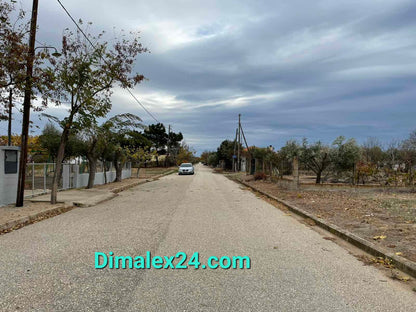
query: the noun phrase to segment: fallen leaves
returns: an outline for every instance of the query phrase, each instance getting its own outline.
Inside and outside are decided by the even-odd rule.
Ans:
[[[315,221],[309,218],[307,218],[306,220],[305,218],[305,223],[311,226],[315,226],[316,225]]]
[[[404,257],[412,261],[416,261],[416,247],[414,243],[416,239],[414,207],[416,207],[416,193],[411,193],[400,189],[397,194],[393,193],[394,188],[381,190],[369,188],[345,188],[302,186],[300,190],[292,190],[276,184],[259,183],[256,187],[279,198],[284,199],[315,216],[317,220],[325,220],[378,245],[385,247],[393,253],[401,251]],[[303,219],[302,223],[308,226],[310,221]],[[283,214],[288,213],[284,210]]]
[[[369,256],[364,255],[354,255],[358,260],[364,263],[364,265],[370,265],[375,263],[368,257]]]
[[[392,276],[391,277],[392,279],[401,281],[406,282],[410,281],[411,279],[410,277],[403,275],[397,272],[392,272]]]
[[[372,258],[371,261],[376,264],[380,264],[387,268],[394,268],[394,264],[393,263],[390,259],[381,257],[376,257],[378,258]]]

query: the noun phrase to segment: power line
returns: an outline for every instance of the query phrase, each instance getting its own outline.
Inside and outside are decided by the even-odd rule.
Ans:
[[[62,1],[58,0],[57,1],[66,13],[70,18],[72,21],[90,44],[91,44],[94,49],[95,47],[93,43],[92,43],[88,37],[81,28],[75,20],[61,2]]]
[[[137,102],[154,120],[158,123],[160,123],[154,116],[151,112],[147,110],[145,106],[141,103],[131,91],[131,90],[127,88],[128,89],[126,89]]]
[[[65,7],[60,0],[57,0],[57,1],[69,17],[76,26],[77,28],[90,44],[94,49],[95,47],[95,46],[81,28]],[[160,123],[154,116],[137,98],[128,87],[126,89],[137,103],[144,109],[146,113],[158,123]],[[100,57],[103,59],[101,55]]]

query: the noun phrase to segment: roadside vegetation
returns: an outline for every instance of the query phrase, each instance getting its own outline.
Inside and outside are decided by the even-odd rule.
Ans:
[[[111,97],[115,89],[129,89],[145,80],[144,74],[136,72],[136,60],[142,54],[150,51],[140,43],[139,32],[116,31],[110,36],[103,31],[98,33],[91,33],[91,24],[78,20],[79,29],[62,29],[61,47],[45,46],[37,46],[34,62],[32,97],[32,110],[40,112],[51,106],[60,106],[66,109],[66,115],[59,117],[46,114],[40,115],[49,120],[41,134],[29,137],[29,153],[28,158],[30,162],[55,162],[56,166],[53,172],[51,203],[56,203],[58,184],[62,175],[62,163],[67,162],[81,162],[89,168],[88,188],[93,187],[97,163],[103,164],[105,172],[111,162],[116,170],[116,183],[121,180],[122,168],[126,162],[132,162],[134,168],[157,166],[169,167],[184,162],[196,162],[195,152],[184,142],[182,132],[167,131],[165,125],[160,123],[145,125],[140,117],[127,112],[113,116],[108,116],[113,104]],[[0,145],[20,145],[21,137],[11,134],[11,125],[13,121],[13,113],[20,110],[26,79],[26,65],[28,58],[29,16],[12,1],[0,1],[0,120],[8,121],[8,136],[0,136]],[[37,126],[31,123],[32,131]]]
[[[385,145],[375,138],[368,138],[363,144],[359,145],[354,138],[348,139],[342,136],[337,137],[331,144],[325,144],[320,141],[310,143],[306,138],[299,142],[292,140],[288,141],[280,150],[276,151],[270,147],[257,147],[253,146],[246,148],[240,147],[243,151],[241,155],[242,163],[241,168],[248,173],[253,174],[264,179],[278,179],[291,178],[293,171],[293,161],[297,158],[300,178],[301,182],[318,184],[329,183],[359,185],[402,186],[415,187],[416,168],[416,130],[405,139],[401,141],[394,141]],[[233,155],[235,155],[235,141],[224,140],[216,151],[205,151],[201,156],[201,162],[213,167],[219,167],[225,170],[233,170]]]
[[[337,138],[330,145],[319,142],[310,143],[306,138],[299,142],[293,140],[289,141],[279,150],[275,151],[270,147],[250,147],[242,150],[242,171],[233,172],[233,159],[236,144],[232,141],[223,141],[215,152],[206,151],[201,156],[202,162],[226,173],[228,177],[245,183],[258,190],[282,200],[359,236],[398,256],[404,257],[412,261],[416,261],[416,204],[415,177],[416,154],[416,130],[403,140],[384,145],[375,138],[370,138],[360,145],[353,139],[347,139],[341,136]],[[298,181],[295,176],[295,163],[298,168]],[[282,205],[276,205],[283,209]]]

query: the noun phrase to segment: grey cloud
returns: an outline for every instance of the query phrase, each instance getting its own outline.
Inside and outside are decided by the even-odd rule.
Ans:
[[[136,70],[150,79],[135,88],[135,92],[145,105],[165,124],[172,124],[176,131],[182,131],[190,143],[199,151],[216,148],[224,138],[233,139],[238,113],[242,113],[244,126],[249,143],[259,146],[271,144],[278,147],[291,138],[300,139],[304,136],[329,143],[338,135],[357,138],[359,142],[370,136],[377,136],[385,142],[393,138],[404,138],[414,127],[416,93],[413,89],[416,81],[416,39],[414,33],[416,26],[414,1],[400,0],[309,1],[305,0],[285,1],[183,1],[169,2],[159,0],[151,2],[109,1],[70,1],[67,5],[74,17],[94,21],[93,30],[107,29],[111,35],[112,27],[143,30],[142,35],[144,42],[153,48],[152,53],[139,56]],[[39,39],[45,42],[59,45],[63,27],[74,27],[53,0],[42,2],[39,18]],[[138,114],[148,123],[153,122],[139,106],[121,91],[114,94],[112,114],[128,110]],[[182,40],[175,41],[175,36],[183,36]]]

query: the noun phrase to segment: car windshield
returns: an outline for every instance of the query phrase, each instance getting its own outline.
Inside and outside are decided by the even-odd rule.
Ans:
[[[180,167],[192,167],[192,164],[188,163],[183,163],[185,164],[181,164]]]

